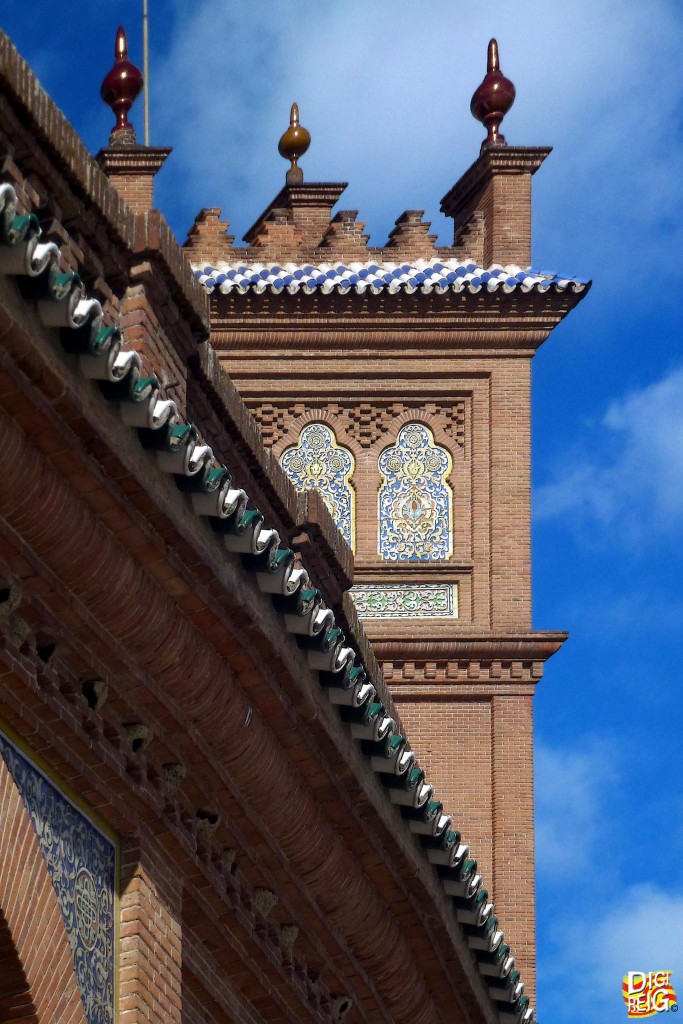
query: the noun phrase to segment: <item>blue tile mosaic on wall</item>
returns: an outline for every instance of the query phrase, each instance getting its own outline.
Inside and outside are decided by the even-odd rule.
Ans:
[[[354,511],[354,493],[350,480],[354,467],[354,458],[349,450],[338,445],[333,431],[324,423],[309,423],[301,430],[298,444],[284,452],[280,461],[283,469],[292,482],[297,491],[309,491],[315,488],[319,490],[338,528],[349,545],[354,548],[355,534]]]
[[[423,561],[446,559],[452,552],[452,492],[446,481],[452,467],[451,457],[447,451],[435,444],[430,430],[421,423],[410,423],[402,426],[395,443],[380,454],[378,464],[382,478],[378,504],[378,551],[382,558],[389,560]]]
[[[29,814],[61,908],[73,956],[75,973],[89,1024],[113,1024],[115,995],[115,925],[117,850],[115,842],[98,828],[4,733],[0,732],[0,751]]]

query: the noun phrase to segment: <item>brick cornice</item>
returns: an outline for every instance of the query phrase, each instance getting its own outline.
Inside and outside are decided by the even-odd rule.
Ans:
[[[570,634],[563,631],[536,631],[509,633],[463,631],[463,636],[445,641],[403,640],[381,640],[374,643],[374,648],[380,660],[391,660],[410,651],[411,657],[418,658],[466,660],[515,659],[545,661],[557,653]]]
[[[171,147],[154,147],[134,145],[135,146],[108,147],[100,150],[95,159],[106,174],[117,173],[153,175],[157,173],[172,150]]]
[[[552,147],[505,147],[486,148],[478,158],[441,200],[440,210],[447,216],[454,217],[457,221],[462,211],[470,205],[474,197],[495,174],[526,174],[533,175],[552,151]]]
[[[263,332],[272,332],[281,338],[283,347],[293,332],[308,334],[332,329],[348,335],[375,330],[384,331],[389,339],[392,332],[407,331],[423,333],[439,330],[481,332],[490,331],[502,347],[510,348],[516,340],[508,341],[509,335],[522,331],[534,333],[533,346],[538,347],[551,331],[587,294],[590,286],[586,285],[580,293],[568,288],[560,292],[553,289],[544,292],[516,290],[510,293],[481,291],[476,295],[468,292],[396,293],[332,294],[298,292],[294,294],[246,293],[213,294],[210,303],[212,336],[217,345],[235,335],[253,337],[263,345]]]
[[[543,674],[545,662],[557,652],[568,637],[566,632],[536,632],[513,634],[483,634],[463,632],[463,637],[438,641],[372,637],[373,650],[381,665],[386,683],[391,687],[395,697],[412,695],[424,699],[433,696],[490,695],[494,692],[527,692],[524,687],[539,682]]]

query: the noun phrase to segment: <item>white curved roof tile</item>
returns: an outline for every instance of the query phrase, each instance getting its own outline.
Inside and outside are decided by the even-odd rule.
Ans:
[[[433,258],[400,263],[381,261],[312,264],[308,263],[220,263],[216,265],[193,266],[195,276],[210,292],[217,288],[225,295],[235,290],[243,294],[250,290],[260,294],[267,289],[276,294],[286,291],[291,294],[300,291],[344,294],[352,290],[360,294],[368,290],[377,293],[384,291],[413,293],[419,290],[424,293],[453,291],[477,293],[481,290],[511,292],[517,290],[524,292],[569,289],[575,293],[586,290],[588,282],[521,268],[515,265],[482,267],[471,261]]]

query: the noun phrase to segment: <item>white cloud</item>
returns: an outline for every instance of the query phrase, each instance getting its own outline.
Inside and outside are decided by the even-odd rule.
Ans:
[[[596,891],[593,904],[583,920],[577,921],[568,911],[556,919],[554,951],[542,967],[544,982],[538,1016],[547,1016],[560,1024],[574,1024],[578,1019],[584,1024],[623,1024],[627,1014],[621,994],[622,977],[630,970],[649,971],[672,970],[672,980],[679,1002],[683,1000],[683,948],[680,942],[680,921],[683,914],[683,893],[672,893],[660,884],[645,881],[624,889],[615,901],[607,891]],[[632,844],[632,866],[634,877],[648,877],[647,840],[634,829],[625,840]]]
[[[536,744],[535,759],[536,848],[536,859],[538,875],[549,879],[555,884],[566,883],[585,877],[586,871],[596,853],[600,838],[600,831],[606,829],[604,810],[608,803],[610,789],[617,781],[617,752],[611,741],[592,739],[567,749],[555,748],[541,742]]]
[[[592,451],[603,449],[605,453],[600,460],[583,450],[574,452],[556,471],[555,478],[535,491],[534,514],[538,521],[562,516],[574,523],[599,523],[611,529],[614,536],[631,541],[644,538],[653,532],[679,528],[683,517],[683,366],[660,380],[612,403],[599,424],[588,428],[584,445]]]
[[[683,951],[678,940],[678,924],[683,914],[683,892],[671,891],[651,875],[650,838],[646,830],[639,830],[637,808],[630,823],[619,822],[613,796],[625,770],[633,768],[624,749],[611,739],[596,737],[580,740],[570,747],[556,747],[540,741],[536,748],[537,870],[553,908],[545,904],[540,945],[538,1018],[554,1020],[558,1024],[622,1024],[626,1012],[621,995],[621,979],[630,970],[671,970],[679,999],[683,1001]],[[663,801],[664,828],[669,830],[678,805]],[[619,884],[622,873],[626,876],[626,884]]]

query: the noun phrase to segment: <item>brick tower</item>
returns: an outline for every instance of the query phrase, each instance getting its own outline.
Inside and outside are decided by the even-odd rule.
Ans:
[[[300,491],[318,487],[355,556],[353,598],[409,734],[446,807],[458,809],[458,822],[492,885],[497,912],[513,942],[530,989],[535,977],[532,698],[546,659],[558,650],[566,634],[532,630],[530,540],[530,358],[586,291],[584,285],[531,271],[531,178],[551,150],[508,146],[498,128],[514,97],[514,86],[500,73],[496,43],[491,41],[487,76],[472,99],[472,112],[489,130],[479,156],[443,199],[441,210],[455,221],[453,246],[437,247],[420,210],[402,213],[383,248],[369,248],[356,211],[331,212],[346,186],[341,183],[306,183],[298,163],[310,140],[294,109],[279,151],[292,162],[284,187],[244,236],[249,248],[235,249],[216,208],[198,215],[185,247],[199,278],[211,291],[211,340],[222,364],[261,427],[264,442]]]

